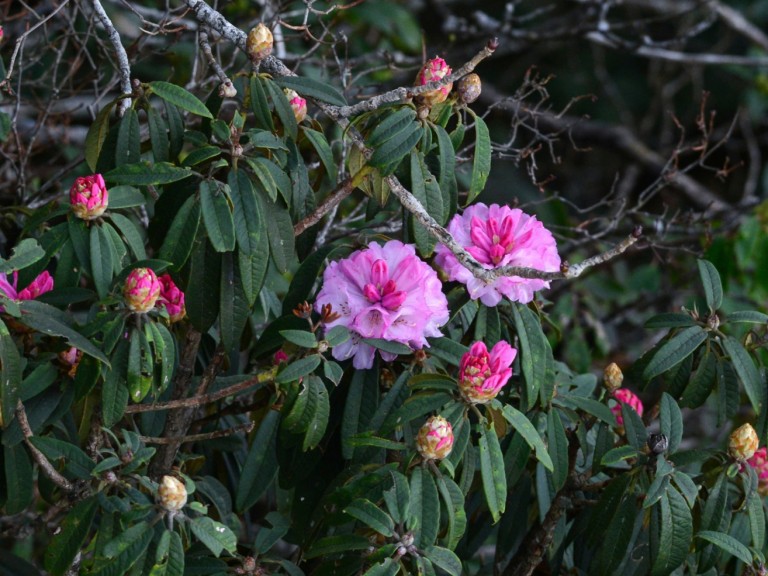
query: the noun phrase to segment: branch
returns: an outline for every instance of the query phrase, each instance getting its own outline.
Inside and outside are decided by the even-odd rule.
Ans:
[[[422,86],[400,87],[371,98],[352,106],[329,106],[328,111],[334,119],[345,118],[364,112],[374,110],[384,104],[389,103],[399,102],[423,93],[434,90],[458,80],[472,72],[480,62],[492,55],[498,47],[498,39],[492,38],[487,42],[486,46],[469,61],[446,77]]]
[[[351,194],[355,187],[355,185],[352,178],[347,178],[333,191],[327,196],[323,200],[312,213],[299,222],[294,227],[294,236],[298,236],[307,229],[321,220],[323,216],[341,203],[345,198]]]
[[[256,385],[264,384],[273,380],[277,371],[277,366],[268,371],[257,375],[245,381],[233,385],[213,393],[154,404],[141,404],[128,406],[125,411],[127,413],[138,413],[168,410],[180,408],[193,408],[214,402],[218,400],[238,393]]]
[[[201,31],[199,33],[199,43],[206,60],[211,67],[221,83],[219,90],[219,95],[223,97],[227,96],[235,90],[232,82],[227,76],[220,64],[217,61],[213,55],[209,41],[207,32]]]
[[[169,445],[208,440],[225,437],[244,431],[248,433],[252,430],[255,424],[253,421],[230,428],[217,430],[212,432],[174,437],[154,437],[140,436],[140,439],[147,444]]]
[[[720,2],[715,1],[711,5],[720,18],[730,27],[746,37],[762,48],[763,50],[768,52],[768,36],[761,30],[755,26],[745,18],[743,14],[735,9]]]
[[[15,412],[17,418],[24,437],[24,440],[34,459],[48,478],[63,490],[70,493],[75,490],[74,485],[57,471],[51,463],[41,451],[33,445],[30,439],[34,435],[29,424],[23,403],[19,399]]]
[[[101,4],[100,0],[91,0],[95,14],[106,30],[108,38],[116,52],[120,79],[120,88],[123,94],[132,94],[131,79],[131,70],[127,54],[122,44],[119,34]],[[122,116],[129,107],[131,102],[130,98],[125,98],[120,101],[118,108],[118,116]]]

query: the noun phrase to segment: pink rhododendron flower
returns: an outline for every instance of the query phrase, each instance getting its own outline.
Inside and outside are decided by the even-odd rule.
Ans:
[[[3,292],[6,297],[13,300],[32,300],[47,292],[53,290],[54,285],[54,281],[48,271],[44,271],[40,274],[26,287],[22,291],[17,291],[18,273],[16,270],[13,274],[13,281],[10,282],[6,274],[0,272],[0,292]]]
[[[331,354],[338,360],[353,358],[354,368],[361,369],[372,367],[376,349],[363,342],[361,338],[377,338],[405,344],[416,350],[428,345],[426,337],[441,336],[439,328],[449,320],[447,300],[441,290],[441,283],[433,269],[417,257],[413,247],[393,239],[382,246],[372,242],[366,249],[354,252],[349,257],[329,264],[324,273],[323,285],[314,306],[319,313],[327,303],[339,316],[325,324],[327,330],[337,325],[348,327],[352,338],[334,348]],[[397,355],[380,350],[384,360],[393,360]]]
[[[753,468],[754,468],[758,478],[758,493],[762,496],[768,496],[768,450],[765,446],[755,451],[755,453],[746,462]]]
[[[108,192],[103,178],[101,174],[93,174],[93,175],[77,178],[70,189],[70,201],[73,211],[77,217],[86,220],[92,220],[102,215],[108,207]]]
[[[160,295],[162,285],[155,274],[154,271],[148,268],[137,268],[132,270],[126,279],[123,290],[123,295],[129,309],[135,312],[144,313],[150,311],[154,306]]]
[[[480,203],[467,208],[462,215],[455,215],[448,224],[448,230],[459,243],[487,270],[509,265],[533,268],[544,271],[559,271],[560,259],[553,236],[536,217],[526,214],[520,210],[494,204],[490,206]],[[533,299],[535,291],[549,287],[549,281],[516,277],[502,277],[489,284],[474,277],[442,243],[437,245],[435,263],[447,273],[450,279],[464,283],[472,299],[479,299],[487,306],[496,306],[504,295],[512,301],[527,303]]]
[[[429,460],[438,460],[446,458],[450,453],[452,449],[454,441],[453,431],[450,422],[441,416],[431,416],[419,430],[416,440],[416,445],[417,449],[423,458]]]
[[[291,89],[285,89],[284,92],[287,97],[297,123],[301,123],[305,118],[307,114],[307,104],[305,99],[300,96],[297,92]]]
[[[501,389],[508,381],[512,374],[511,366],[518,351],[505,341],[499,341],[493,348],[489,354],[485,343],[480,341],[473,344],[468,353],[464,354],[461,360],[459,370],[459,388],[464,398],[472,404],[483,404],[489,402],[497,396]]]
[[[69,376],[74,378],[76,374],[79,364],[82,358],[83,353],[75,347],[71,347],[68,349],[58,353],[58,357],[61,363],[66,369]]]
[[[612,412],[616,417],[618,428],[623,428],[623,418],[621,414],[621,404],[627,404],[635,410],[639,416],[642,416],[644,408],[642,402],[637,395],[625,388],[615,391],[614,397],[618,403],[611,407]]]
[[[177,322],[184,318],[186,313],[185,306],[185,293],[175,284],[170,275],[166,273],[160,276],[158,280],[161,286],[160,293],[157,302],[166,309],[172,323]]]
[[[418,73],[415,83],[416,86],[423,86],[432,82],[438,81],[451,74],[452,71],[443,58],[435,57],[425,63]],[[450,83],[437,89],[423,93],[418,96],[418,100],[427,106],[431,106],[445,101],[451,91],[453,84]]]

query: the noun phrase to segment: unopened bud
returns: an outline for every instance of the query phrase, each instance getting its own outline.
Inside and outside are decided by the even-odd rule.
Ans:
[[[746,423],[741,426],[732,432],[730,436],[728,450],[729,454],[734,458],[741,461],[747,460],[753,456],[757,449],[759,444],[759,440],[756,432],[750,423]]]
[[[667,436],[663,434],[650,434],[647,441],[647,444],[652,453],[657,455],[661,454],[667,450],[669,444]]]
[[[73,184],[70,190],[70,202],[72,210],[77,217],[86,220],[94,220],[103,214],[107,208],[108,204],[108,192],[103,178],[101,174],[94,174],[88,176],[78,177]]]
[[[219,95],[223,98],[233,98],[237,95],[237,91],[231,81],[228,80],[219,85]]]
[[[260,23],[250,31],[247,38],[246,49],[249,58],[255,62],[259,62],[267,57],[271,54],[273,46],[273,36],[271,32],[263,23]]]
[[[611,363],[604,369],[603,380],[603,384],[605,388],[609,393],[613,393],[622,387],[623,379],[623,374],[617,363]]]
[[[187,492],[184,484],[174,477],[167,475],[163,477],[157,492],[157,500],[161,507],[167,511],[174,513],[180,511],[185,505],[187,501]]]
[[[446,458],[450,453],[453,446],[454,438],[451,424],[444,417],[438,416],[434,416],[429,418],[419,431],[417,436],[416,443],[417,449],[423,458],[427,460],[440,460]]]
[[[292,110],[297,123],[301,123],[306,118],[307,112],[307,107],[306,100],[300,96],[297,92],[291,89],[285,89],[284,92]]]
[[[433,82],[438,81],[451,74],[451,69],[442,58],[437,57],[430,60],[422,67],[417,76],[415,86],[423,86]],[[453,84],[449,83],[436,89],[422,93],[416,98],[420,103],[430,107],[445,101],[451,91]]]
[[[472,73],[460,79],[457,86],[457,91],[462,102],[466,104],[472,103],[480,96],[482,89],[482,83],[478,74]]]
[[[154,306],[160,295],[162,286],[153,270],[149,268],[135,268],[126,278],[123,290],[123,295],[129,309],[134,312],[143,313],[150,311]]]

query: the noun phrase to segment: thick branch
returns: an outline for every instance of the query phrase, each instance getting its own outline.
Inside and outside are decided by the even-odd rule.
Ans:
[[[60,474],[42,452],[33,445],[30,438],[34,435],[29,424],[23,403],[19,400],[15,411],[24,439],[26,445],[34,459],[48,478],[63,490],[67,492],[73,492],[75,488],[72,483]]]
[[[131,69],[126,51],[122,44],[119,34],[101,4],[100,0],[91,0],[94,12],[99,20],[106,30],[108,38],[116,53],[120,80],[120,88],[123,94],[129,94],[132,92],[131,83]],[[130,98],[125,98],[120,101],[117,114],[121,117],[130,105]]]

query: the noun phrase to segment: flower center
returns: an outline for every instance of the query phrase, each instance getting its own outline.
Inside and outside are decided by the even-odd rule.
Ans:
[[[371,278],[372,282],[367,283],[363,288],[363,293],[367,300],[373,304],[378,304],[391,311],[398,310],[405,300],[407,296],[406,291],[398,290],[395,281],[389,278],[387,263],[383,260],[379,259],[373,265],[371,271]]]
[[[500,221],[492,217],[485,221],[473,216],[470,226],[470,235],[474,246],[467,250],[481,263],[499,265],[503,258],[514,249],[513,222],[511,217],[507,216]]]

